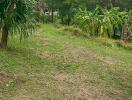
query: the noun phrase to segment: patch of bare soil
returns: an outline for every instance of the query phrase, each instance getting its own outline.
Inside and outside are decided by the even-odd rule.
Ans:
[[[89,50],[83,47],[79,47],[75,46],[72,44],[66,42],[65,44],[64,42],[64,45],[65,51],[57,53],[52,53],[44,51],[44,52],[37,51],[37,52],[35,51],[37,56],[42,57],[40,58],[45,58],[51,60],[55,60],[53,59],[61,61],[65,63],[76,63],[85,64],[89,62],[87,61],[100,61],[104,63],[105,64],[112,65],[118,62],[116,60],[109,56],[104,56],[100,55],[96,52],[93,50]],[[42,45],[43,43],[48,45],[48,43],[47,39],[43,39],[43,41],[41,41]]]
[[[51,53],[47,52],[46,51],[42,52],[37,51],[36,55],[42,58],[45,58],[51,60],[57,60],[59,61],[67,64],[68,63],[74,63],[87,64],[92,61],[93,63],[97,61],[103,62],[103,64],[112,65],[118,62],[119,61],[115,61],[115,59],[112,59],[114,58],[108,56],[104,56],[100,55],[93,51],[89,50],[85,48],[81,48],[72,46],[73,45],[69,45],[67,46],[66,44],[65,48],[66,48],[64,52],[55,53]]]
[[[74,56],[74,58],[80,58],[77,60],[86,62],[90,60],[94,60],[92,61],[98,60],[105,63],[106,64],[107,64],[111,65],[116,63],[117,62],[113,59],[111,58],[113,57],[106,56],[102,56],[91,50],[85,49],[87,48],[83,48],[73,47],[72,45],[68,45],[70,46],[69,48],[66,44],[66,48],[68,48],[68,50],[72,53],[70,54]]]
[[[54,79],[60,83],[64,83],[62,84],[58,84],[58,90],[59,88],[62,94],[63,92],[63,95],[62,99],[59,100],[118,100],[118,96],[116,97],[111,97],[107,96],[107,95],[103,89],[98,88],[94,86],[91,86],[91,85],[84,82],[87,78],[88,80],[88,76],[84,76],[86,75],[76,73],[76,74],[60,73],[59,73],[55,75],[54,74],[53,79]],[[66,90],[69,90],[69,92],[65,93]],[[66,84],[70,84],[71,85],[66,85]],[[123,100],[122,98],[121,100]]]
[[[4,71],[0,71],[0,85],[2,85],[9,82],[12,78],[13,78],[11,74]]]
[[[100,87],[91,85],[89,83],[85,83],[85,80],[90,80],[88,79],[96,77],[94,76],[90,76],[83,74],[85,73],[77,72],[73,73],[59,72],[55,72],[49,75],[42,73],[34,74],[34,76],[32,76],[32,81],[28,81],[27,84],[23,85],[22,87],[20,86],[17,91],[17,95],[16,93],[15,96],[12,97],[12,100],[32,100],[30,99],[37,100],[128,100],[126,99],[120,99],[118,95],[114,97],[112,96],[113,97],[108,96],[104,90]]]
[[[106,57],[102,56],[96,56],[97,59],[105,63],[105,64],[112,65],[116,63],[112,58],[113,57],[104,56]]]
[[[113,100],[111,99],[104,94],[106,93],[102,93],[104,92],[94,87],[87,86],[83,85],[80,85],[75,92],[73,98],[73,100]]]

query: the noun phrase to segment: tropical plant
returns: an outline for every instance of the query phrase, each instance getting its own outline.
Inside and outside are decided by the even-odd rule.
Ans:
[[[20,35],[20,39],[22,39],[22,37],[26,37],[30,34],[28,33],[32,33],[34,22],[33,16],[32,14],[35,1],[33,0],[1,0],[0,3],[0,30],[2,31],[1,46],[2,48],[6,48],[7,47],[8,37],[9,33],[13,34],[15,33],[19,33]]]
[[[112,7],[112,8],[108,10],[109,9],[105,9],[99,6],[98,5],[94,11],[88,11],[85,9],[86,10],[79,9],[79,10],[75,17],[75,21],[76,25],[83,29],[86,33],[87,31],[87,36],[91,35],[92,36],[106,36],[111,37],[116,35],[116,31],[114,30],[120,30],[120,37],[121,35],[121,31],[123,27],[124,23],[129,23],[130,25],[131,21],[131,11],[129,12],[120,12],[120,9],[117,7]]]

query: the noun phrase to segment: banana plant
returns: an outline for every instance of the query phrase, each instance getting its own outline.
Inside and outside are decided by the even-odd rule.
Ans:
[[[76,25],[83,29],[88,34],[92,36],[96,36],[111,37],[114,35],[115,35],[115,29],[120,29],[120,26],[124,26],[123,25],[126,21],[130,23],[132,23],[132,11],[127,12],[123,11],[125,12],[120,12],[120,9],[117,7],[112,7],[112,8],[108,10],[109,9],[105,9],[99,6],[98,5],[94,11],[88,11],[85,9],[86,10],[79,9],[79,11],[76,15],[75,17],[75,21]]]

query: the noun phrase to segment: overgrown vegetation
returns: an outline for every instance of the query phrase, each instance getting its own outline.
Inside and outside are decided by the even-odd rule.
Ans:
[[[132,11],[126,12],[121,12],[119,8],[112,8],[108,10],[106,9],[101,8],[103,7],[98,7],[93,11],[88,11],[85,9],[86,10],[79,9],[79,11],[76,15],[75,18],[75,22],[77,26],[78,26],[82,29],[87,33],[86,36],[90,36],[88,35],[95,36],[109,37],[114,37],[118,36],[119,38],[123,38],[128,36],[132,34],[132,27],[131,29],[132,21]],[[129,28],[129,29],[126,28],[130,27]],[[125,35],[127,36],[124,36]]]
[[[120,0],[116,2],[113,0],[107,0],[103,2],[104,1],[98,0],[89,1],[83,0],[84,1],[74,0],[58,0],[54,1],[50,0],[45,0],[47,1],[40,0],[41,5],[39,9],[43,10],[43,14],[41,14],[45,17],[40,17],[43,19],[41,20],[47,19],[46,23],[47,22],[58,23],[58,22],[65,25],[70,25],[78,27],[82,30],[83,30],[85,34],[82,34],[88,37],[92,36],[97,37],[107,37],[117,39],[121,39],[128,42],[132,41],[132,11],[130,6],[128,5],[131,4],[131,1],[126,1]],[[121,5],[120,1],[121,2],[127,5]],[[42,6],[42,2],[46,4],[48,4],[46,6],[43,4]],[[91,4],[91,6],[87,6],[90,4]],[[95,6],[96,4],[96,8]]]

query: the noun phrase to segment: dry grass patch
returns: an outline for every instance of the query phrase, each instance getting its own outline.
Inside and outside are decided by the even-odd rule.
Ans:
[[[10,82],[8,81],[11,81],[13,77],[12,74],[8,73],[5,71],[0,71],[0,86],[6,84]]]

